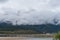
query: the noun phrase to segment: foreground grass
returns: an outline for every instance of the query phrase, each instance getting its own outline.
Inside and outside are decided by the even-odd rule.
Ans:
[[[0,31],[0,34],[37,34],[38,32],[30,30],[17,30],[13,31]]]
[[[42,38],[52,37],[52,34],[49,35],[45,34],[0,34],[0,37],[35,37],[39,38],[44,37]]]
[[[54,39],[52,40],[60,40],[60,32],[59,32],[55,34],[54,35]]]

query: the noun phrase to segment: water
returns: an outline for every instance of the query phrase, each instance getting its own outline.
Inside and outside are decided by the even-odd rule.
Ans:
[[[0,40],[52,40],[52,38],[38,38],[26,37],[0,37]]]
[[[26,38],[28,39],[24,39],[27,40],[52,40],[52,38]]]

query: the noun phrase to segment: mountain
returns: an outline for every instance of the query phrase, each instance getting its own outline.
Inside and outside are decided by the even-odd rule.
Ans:
[[[28,11],[24,10],[25,11],[21,10],[23,11],[11,9],[9,8],[10,9],[6,8],[8,9],[4,9],[4,11],[3,10],[1,14],[0,12],[1,16],[0,14],[0,31],[19,31],[23,30],[27,32],[28,29],[30,33],[31,31],[35,33],[54,33],[60,31],[60,16],[57,12],[56,14],[54,11],[54,14],[52,14],[53,12],[50,11],[44,11],[46,10],[42,11],[37,11],[34,9],[32,9]],[[57,16],[55,15],[58,14]],[[3,12],[4,12],[4,13],[3,13]]]
[[[36,33],[36,32],[39,33],[54,33],[60,31],[60,25],[48,24],[35,25],[13,25],[10,23],[8,24],[4,22],[5,23],[0,23],[0,31],[19,31],[23,30],[29,32],[26,30],[31,30],[32,32],[33,34],[33,32]]]

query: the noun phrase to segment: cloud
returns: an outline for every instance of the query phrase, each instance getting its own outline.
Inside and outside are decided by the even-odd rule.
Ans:
[[[0,0],[0,3],[4,3],[5,2],[9,0]]]
[[[6,1],[8,2],[2,5],[0,5],[0,21],[5,22],[9,21],[14,25],[19,24],[17,25],[25,24],[23,25],[30,24],[32,25],[33,24],[37,25],[35,24],[45,24],[46,22],[51,23],[55,24],[54,23],[53,21],[55,17],[56,19],[56,20],[60,20],[60,16],[59,18],[60,12],[60,1],[58,0],[8,0],[10,1]],[[60,21],[58,22],[59,24]]]

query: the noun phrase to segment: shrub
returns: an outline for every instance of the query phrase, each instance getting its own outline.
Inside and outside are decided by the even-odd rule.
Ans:
[[[60,32],[59,32],[55,34],[54,33],[54,37],[53,40],[60,40]]]

